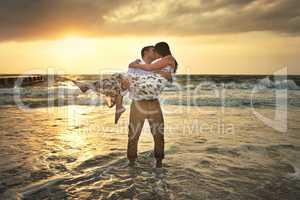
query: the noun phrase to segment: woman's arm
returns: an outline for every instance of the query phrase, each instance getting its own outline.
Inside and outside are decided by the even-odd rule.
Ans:
[[[161,69],[168,65],[174,66],[174,60],[172,56],[167,56],[156,62],[151,64],[140,64],[136,62],[134,62],[130,64],[129,63],[129,67],[134,68],[138,68],[148,71],[160,70]]]

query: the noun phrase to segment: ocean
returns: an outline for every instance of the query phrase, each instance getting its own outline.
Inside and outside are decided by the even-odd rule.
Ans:
[[[228,106],[233,107],[238,106],[275,106],[275,90],[282,90],[287,89],[287,106],[300,107],[299,89],[300,91],[300,76],[285,76],[261,75],[176,75],[176,81],[166,87],[161,98],[162,103],[168,105],[193,106]],[[6,88],[0,85],[0,105],[15,105],[19,102],[26,107],[43,107],[54,106],[77,105],[88,105],[95,106],[104,104],[103,97],[96,94],[91,94],[87,95],[80,92],[77,87],[68,81],[61,81],[58,76],[51,76],[47,79],[52,79],[47,82],[31,86]],[[85,82],[92,82],[99,79],[99,75],[63,75],[66,77]],[[131,102],[127,98],[126,103]],[[18,77],[16,74],[11,77]]]
[[[231,199],[235,200],[246,199],[260,200],[269,199],[300,199],[300,76],[246,75],[177,75],[175,80],[166,87],[160,99],[165,121],[165,155],[163,169],[153,168],[153,139],[147,122],[140,138],[137,166],[131,169],[127,165],[126,153],[128,134],[128,123],[130,99],[125,96],[124,101],[127,110],[123,115],[118,125],[114,125],[114,110],[105,106],[103,97],[91,91],[84,94],[70,81],[64,81],[59,75],[46,77],[38,84],[18,86],[0,84],[0,158],[0,199],[150,199],[180,199]],[[99,75],[62,75],[66,77],[85,82],[92,82],[98,79]],[[9,77],[7,75],[1,75],[0,79]],[[19,75],[9,75],[11,79]]]

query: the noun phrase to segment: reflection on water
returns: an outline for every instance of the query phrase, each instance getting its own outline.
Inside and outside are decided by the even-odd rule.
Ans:
[[[79,133],[75,131],[76,132],[62,132],[59,134],[59,138],[63,141],[62,142],[66,143],[70,146],[74,148],[78,148],[80,149],[85,146],[86,146],[87,143],[86,138],[84,135]]]
[[[223,132],[211,133],[204,129],[192,128],[196,119],[206,126],[214,125],[220,118],[218,111],[215,107],[196,107],[164,106],[166,127],[166,156],[164,169],[159,170],[153,169],[153,141],[147,124],[140,139],[139,148],[139,158],[136,168],[128,168],[126,156],[128,111],[123,116],[119,125],[115,126],[113,120],[114,114],[112,110],[102,106],[64,106],[66,107],[41,108],[22,111],[15,107],[2,107],[0,111],[0,157],[6,159],[0,159],[0,200],[15,191],[29,199],[124,199],[128,198],[147,199],[259,199],[274,199],[277,195],[282,199],[298,199],[300,188],[300,180],[299,176],[300,162],[299,109],[289,109],[288,121],[289,133],[281,134],[267,127],[253,116],[250,109],[240,108],[225,108],[224,113],[221,118],[225,125],[233,124],[235,132],[230,134]],[[261,108],[259,112],[270,117],[274,110]],[[190,130],[195,131],[186,133],[182,130]]]

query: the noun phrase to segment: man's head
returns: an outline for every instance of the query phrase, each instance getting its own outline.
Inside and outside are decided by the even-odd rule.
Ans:
[[[147,47],[143,47],[141,51],[141,55],[144,61],[146,61],[146,60],[150,62],[151,62],[156,59],[154,50],[154,46],[145,46]]]

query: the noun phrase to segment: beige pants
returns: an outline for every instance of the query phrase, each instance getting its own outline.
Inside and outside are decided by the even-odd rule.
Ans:
[[[131,105],[130,111],[129,130],[128,137],[127,158],[133,162],[137,157],[137,153],[138,141],[146,118],[148,120],[154,140],[154,155],[157,160],[162,160],[164,157],[164,121],[163,116],[160,105],[159,100],[141,100],[137,101],[133,101]]]

